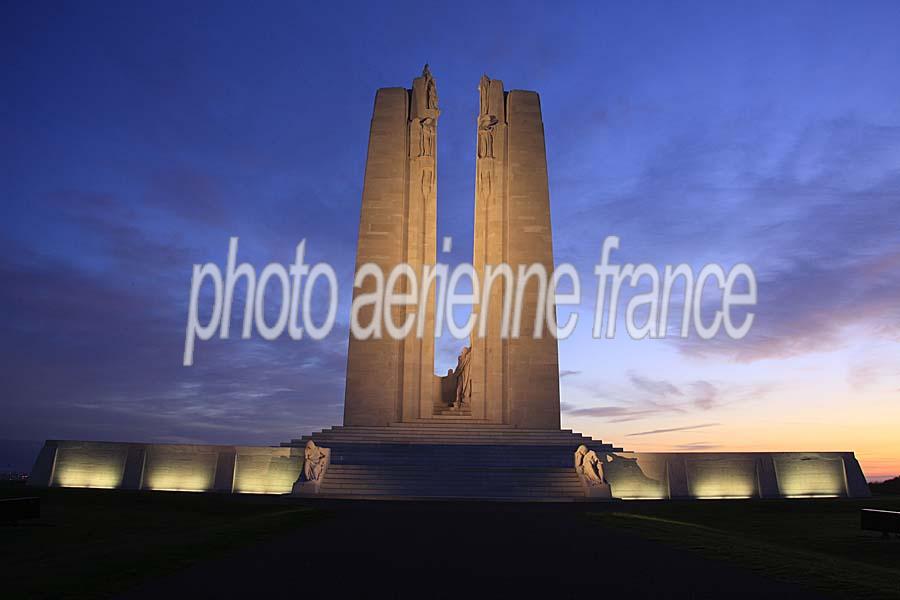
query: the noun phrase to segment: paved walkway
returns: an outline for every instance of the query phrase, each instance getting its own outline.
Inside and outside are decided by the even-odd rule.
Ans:
[[[128,596],[138,598],[194,597],[373,598],[474,598],[487,597],[592,598],[812,598],[821,597],[804,589],[777,583],[748,571],[604,527],[585,517],[590,506],[473,503],[333,502],[321,505],[329,516],[294,532],[153,582]]]

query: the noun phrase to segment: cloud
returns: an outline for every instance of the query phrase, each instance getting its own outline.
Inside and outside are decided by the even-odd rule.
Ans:
[[[721,445],[716,443],[696,442],[690,442],[692,443],[679,444],[672,446],[673,450],[678,451],[694,452],[699,451],[706,451],[721,448]]]
[[[709,410],[716,406],[719,395],[719,391],[717,387],[707,381],[697,381],[689,384],[692,391],[691,395],[693,404],[698,408],[705,410]]]
[[[161,282],[180,280],[179,271],[190,266],[184,247],[162,245],[136,228],[104,218],[89,224],[96,243],[103,247],[121,249],[99,269],[81,266],[40,254],[7,241],[0,257],[0,278],[7,282],[0,298],[0,310],[16,317],[2,321],[0,333],[7,342],[0,353],[0,377],[6,381],[4,435],[88,439],[270,444],[340,422],[348,330],[340,325],[323,341],[209,340],[198,345],[194,368],[181,367],[186,306],[187,278],[174,290]]]
[[[581,373],[581,371],[575,370],[573,370],[561,369],[559,375],[560,379],[561,378],[577,375]]]
[[[597,406],[599,407],[581,408],[572,408],[566,412],[571,416],[580,417],[595,417],[606,418],[614,422],[620,422],[633,420],[657,414],[661,412],[670,412],[670,410],[661,410],[654,408],[648,408],[621,406]]]
[[[629,379],[634,387],[640,390],[645,391],[655,396],[667,397],[668,396],[682,396],[683,394],[681,390],[670,382],[663,380],[654,380],[631,373],[629,373]]]
[[[616,264],[649,262],[661,270],[665,264],[688,263],[696,274],[705,263],[721,263],[726,269],[736,262],[748,262],[757,275],[759,300],[751,333],[742,340],[730,340],[724,333],[712,340],[668,338],[668,342],[689,357],[747,362],[771,358],[783,358],[845,346],[853,335],[897,340],[900,312],[900,248],[897,243],[900,215],[897,209],[900,174],[895,165],[900,141],[900,126],[875,124],[852,116],[825,118],[794,124],[775,124],[769,114],[748,115],[757,125],[738,121],[725,128],[712,127],[675,132],[650,155],[630,185],[577,191],[579,201],[568,202],[561,219],[555,219],[559,252],[589,273],[597,259],[602,238],[596,234],[597,222],[606,224],[601,233],[620,235],[622,247],[611,258]],[[680,325],[681,309],[675,298],[668,326]],[[619,305],[620,319],[630,295],[641,290],[624,290]],[[709,322],[715,308],[710,301],[703,307],[704,321]]]
[[[719,426],[721,423],[706,423],[702,424],[685,426],[670,428],[650,430],[626,434],[626,437],[632,437],[652,435],[675,432],[688,431],[712,427]]]
[[[567,402],[561,410],[569,416],[602,418],[614,422],[624,422],[655,417],[688,414],[694,412],[709,412],[728,405],[755,401],[765,396],[772,389],[770,384],[737,384],[699,380],[678,383],[666,380],[649,378],[633,372],[628,372],[628,386],[618,387],[606,384],[599,389],[593,384],[582,382],[575,386],[589,393],[595,398],[603,400],[605,404],[598,406],[578,406]]]

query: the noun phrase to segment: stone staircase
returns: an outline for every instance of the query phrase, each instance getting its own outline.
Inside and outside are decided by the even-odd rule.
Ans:
[[[443,406],[435,409],[434,415],[439,417],[452,416],[462,416],[471,417],[472,413],[471,408],[456,408]]]
[[[573,452],[582,443],[595,450],[617,451],[621,449],[568,430],[523,429],[477,421],[463,417],[440,417],[412,423],[398,423],[385,427],[334,427],[281,444],[290,447],[303,447],[310,438],[318,445],[331,449],[330,465],[323,480],[319,495],[331,498],[389,499],[450,499],[548,501],[575,501],[585,499],[581,483],[573,468]]]

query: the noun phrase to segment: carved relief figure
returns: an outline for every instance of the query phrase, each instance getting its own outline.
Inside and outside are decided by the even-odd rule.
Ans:
[[[478,121],[478,158],[494,158],[493,138],[495,125],[499,122],[496,116],[492,115],[481,115]]]
[[[426,63],[423,69],[422,77],[425,77],[426,101],[426,109],[438,109],[438,100],[435,83],[429,68],[429,65]]]
[[[458,408],[469,404],[472,392],[470,367],[471,351],[471,347],[463,347],[459,356],[457,365],[454,371],[456,378],[456,395],[454,407]]]
[[[301,481],[311,482],[315,482],[319,480],[326,465],[326,453],[310,439],[305,446],[303,472]]]
[[[433,191],[434,177],[432,169],[424,169],[422,173],[421,190],[423,200],[426,200],[431,197]]]
[[[485,73],[480,80],[479,84],[480,104],[480,116],[488,115],[491,114],[489,103],[489,95],[491,80]]]
[[[435,128],[435,119],[428,117],[419,121],[420,147],[419,156],[434,156]]]
[[[478,158],[495,158],[493,144],[495,127],[500,122],[490,104],[490,94],[491,80],[484,74],[479,82],[480,104],[480,111],[478,121],[478,149],[477,154]]]
[[[579,445],[575,452],[574,459],[574,464],[576,472],[590,485],[596,486],[608,483],[604,476],[604,464],[606,459],[606,455],[601,459],[594,450],[590,450],[584,445]]]
[[[607,456],[606,472],[615,480],[626,478],[633,482],[639,482],[656,486],[660,486],[664,483],[647,476],[639,464],[637,458],[621,456],[616,454],[611,454]]]
[[[592,485],[601,485],[606,483],[603,470],[604,460],[599,458],[595,451],[589,451],[584,455],[583,466],[583,473],[588,482]]]
[[[579,445],[575,452],[574,457],[574,463],[575,469],[577,474],[582,474],[583,470],[583,465],[584,457],[588,451],[587,447],[583,444]]]
[[[479,168],[478,174],[478,186],[479,190],[483,195],[486,201],[489,203],[491,199],[492,189],[492,169],[488,166]]]

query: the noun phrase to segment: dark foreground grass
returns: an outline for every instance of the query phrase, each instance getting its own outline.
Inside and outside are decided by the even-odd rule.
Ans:
[[[626,571],[626,581],[654,563],[655,571],[667,572],[662,563],[675,560],[683,577],[719,583],[685,589],[729,589],[724,573],[742,573],[718,568],[722,564],[667,550],[666,545],[748,568],[769,578],[849,597],[900,598],[900,539],[881,540],[880,534],[859,530],[859,509],[865,507],[900,510],[900,497],[845,500],[645,502],[553,505],[505,505],[493,503],[316,503],[315,507],[278,497],[150,492],[122,492],[60,489],[32,490],[17,484],[0,485],[0,496],[38,495],[43,499],[41,520],[0,526],[0,598],[71,597],[104,597],[154,581],[168,591],[173,579],[163,577],[203,560],[223,557],[231,550],[252,547],[251,553],[264,552],[271,544],[257,544],[279,535],[261,570],[255,565],[242,579],[227,578],[227,596],[239,582],[252,598],[260,577],[268,577],[270,567],[280,574],[272,584],[286,591],[295,591],[294,567],[319,569],[328,585],[344,574],[345,565],[371,558],[372,568],[356,582],[371,593],[373,582],[392,581],[398,564],[407,565],[404,577],[418,577],[426,585],[445,574],[448,557],[481,553],[484,561],[510,558],[498,569],[520,586],[542,568],[561,573],[570,568],[569,553],[585,557],[581,568],[594,569],[592,560],[610,565],[597,551],[605,540],[629,553],[615,569]],[[207,589],[231,563],[225,557],[179,575],[198,589]],[[557,562],[544,558],[532,563],[549,549],[566,548]],[[313,547],[331,549],[323,555],[295,542],[312,538]],[[646,544],[614,530],[621,530],[664,544]],[[469,587],[465,569],[454,568],[454,577]],[[326,516],[323,526],[303,527]],[[183,596],[186,589],[170,589],[174,597]],[[649,562],[637,568],[629,562],[643,559]],[[759,585],[759,579],[742,578],[749,585]]]
[[[106,597],[158,576],[184,568],[198,561],[218,556],[229,550],[256,543],[273,535],[290,531],[322,515],[319,511],[275,497],[147,492],[119,492],[65,489],[35,490],[18,483],[4,483],[0,488],[0,497],[41,496],[41,518],[36,521],[24,521],[16,525],[0,525],[0,596],[7,598],[37,598]]]
[[[900,510],[900,496],[864,500],[826,499],[751,501],[639,502],[619,504],[591,515],[604,525],[628,531],[649,539],[743,566],[777,580],[795,583],[840,596],[856,598],[900,598],[900,539],[883,540],[879,533],[860,531],[860,508]]]

